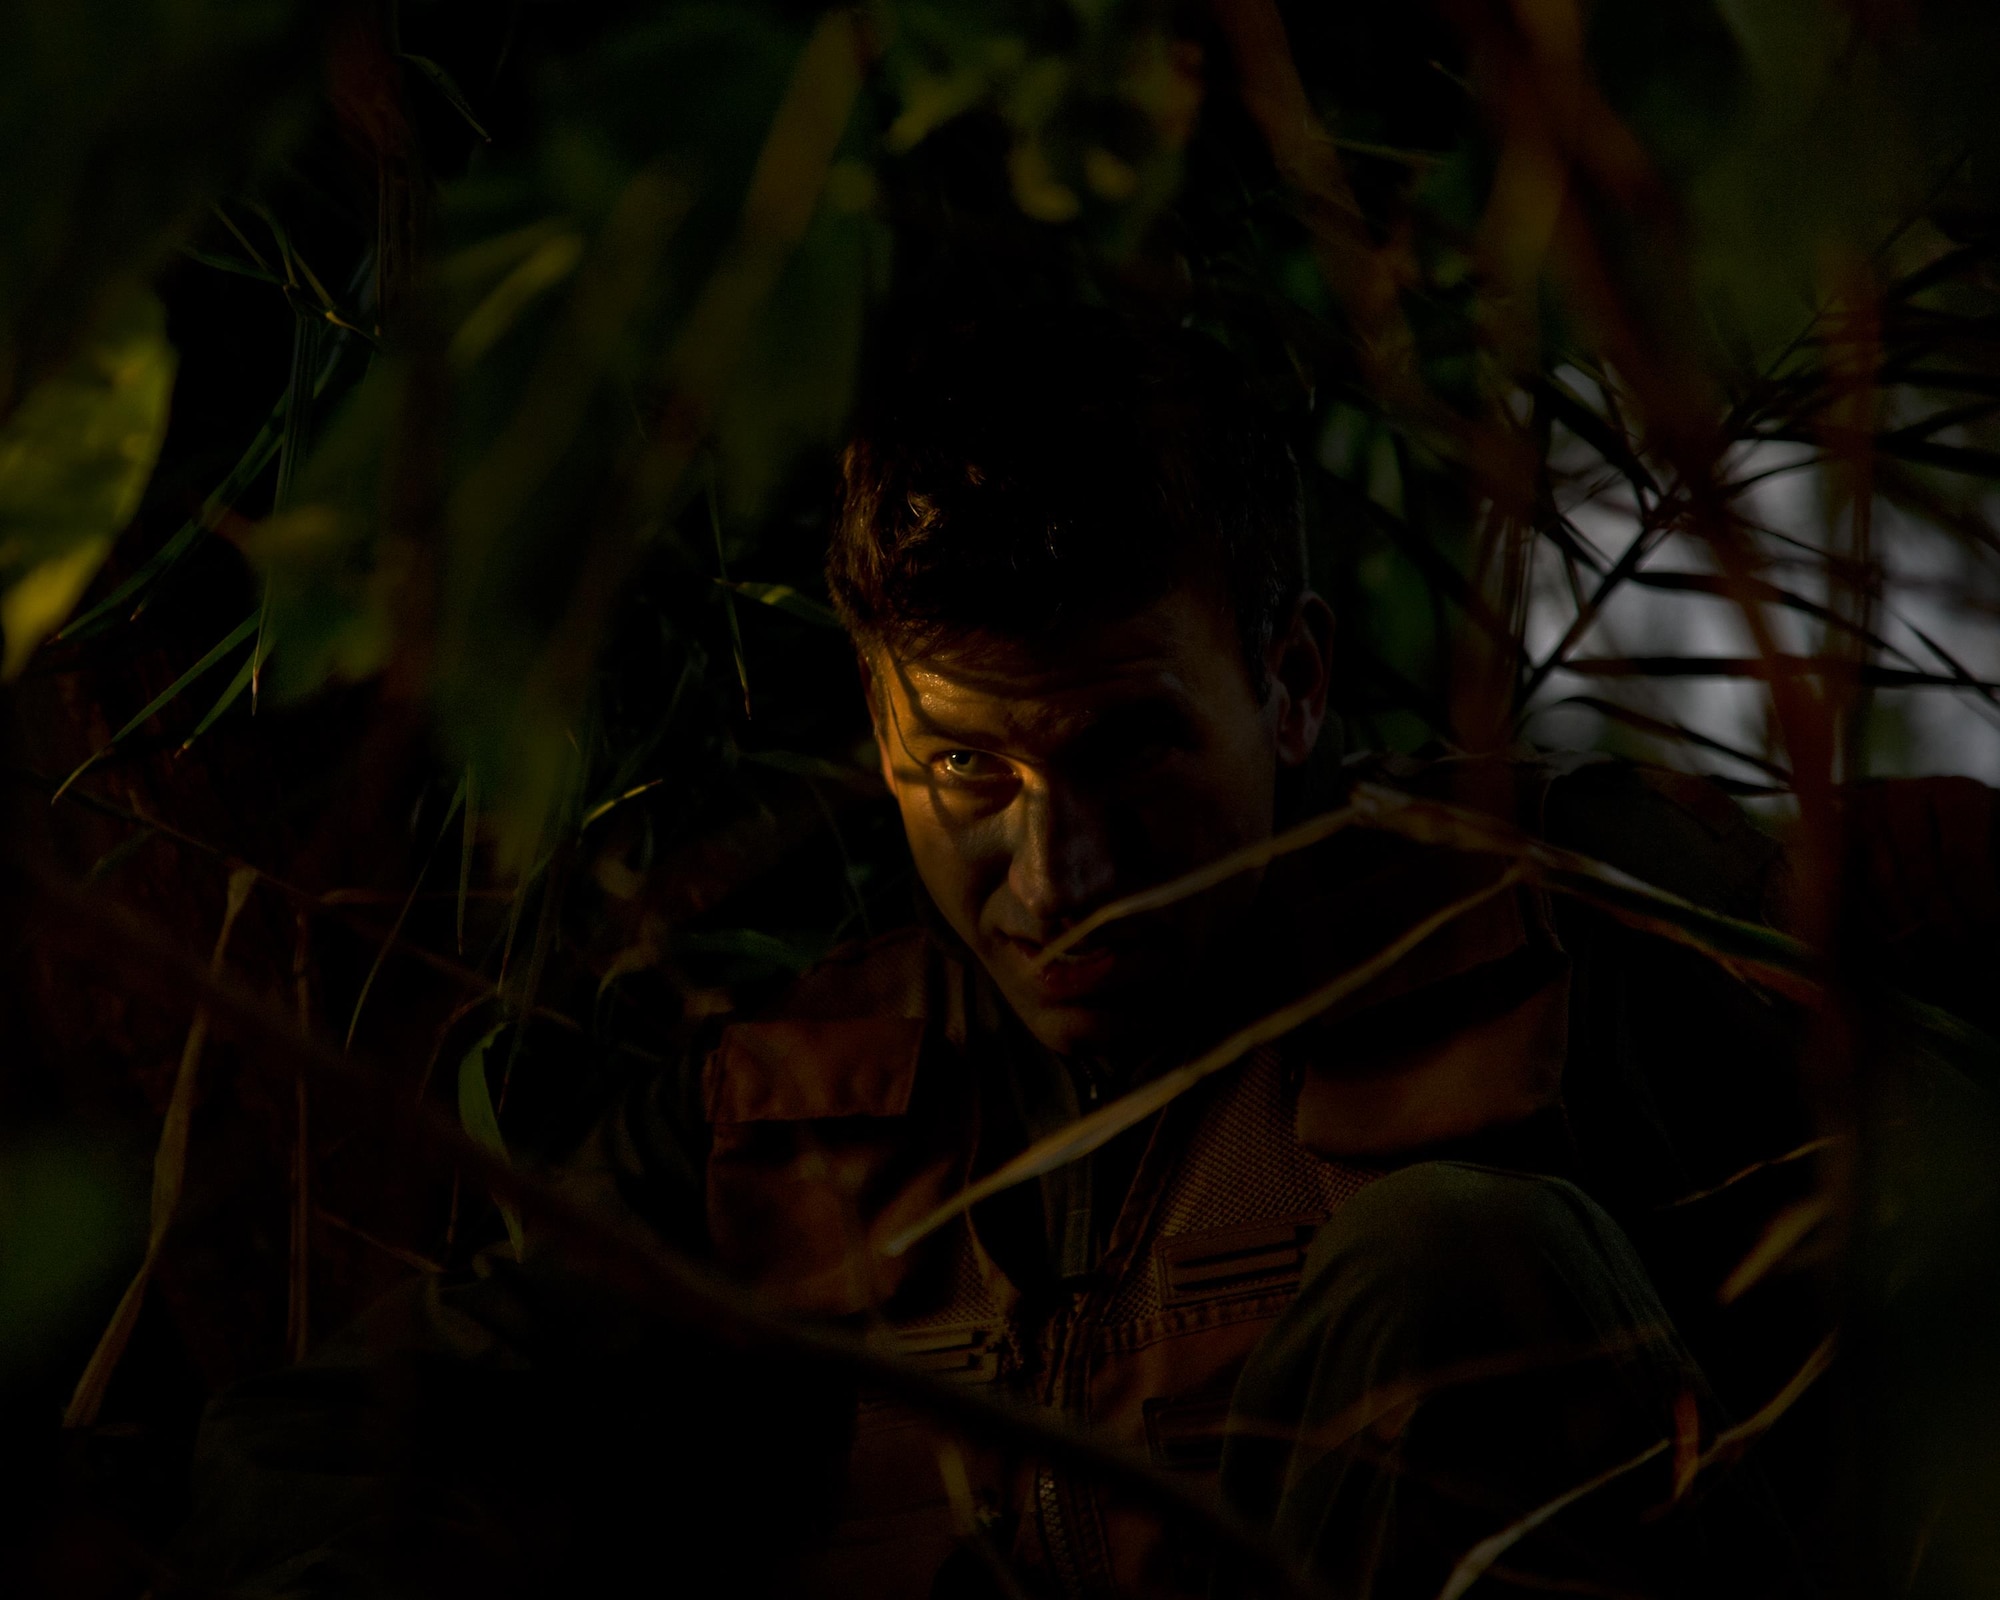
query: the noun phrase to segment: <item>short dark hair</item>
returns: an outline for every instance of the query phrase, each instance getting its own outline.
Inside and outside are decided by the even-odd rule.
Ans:
[[[1105,311],[1006,314],[944,329],[909,347],[870,402],[843,459],[843,498],[827,562],[828,589],[856,640],[919,651],[974,631],[1019,638],[1054,636],[1082,623],[1128,616],[1185,582],[1213,583],[1231,603],[1252,683],[1262,693],[1268,643],[1305,585],[1299,474],[1281,429],[1224,347],[1190,330],[1146,327]]]

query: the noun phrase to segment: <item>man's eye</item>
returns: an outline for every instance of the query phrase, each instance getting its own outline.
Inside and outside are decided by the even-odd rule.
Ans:
[[[943,775],[958,781],[988,781],[1004,775],[1004,764],[993,757],[980,752],[967,750],[950,750],[935,758],[935,765]]]

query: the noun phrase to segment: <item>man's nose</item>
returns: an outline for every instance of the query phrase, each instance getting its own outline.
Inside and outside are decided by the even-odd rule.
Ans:
[[[1025,788],[1015,803],[1020,809],[1019,829],[1009,873],[1009,886],[1020,905],[1039,926],[1037,933],[1045,938],[1109,898],[1116,877],[1112,845],[1102,812],[1067,784]]]

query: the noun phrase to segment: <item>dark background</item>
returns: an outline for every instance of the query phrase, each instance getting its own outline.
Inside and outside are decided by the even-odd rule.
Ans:
[[[10,1592],[138,1596],[182,1513],[193,1424],[218,1386],[285,1363],[411,1273],[456,1271],[507,1233],[492,1199],[389,1120],[299,1084],[283,1053],[226,1026],[189,1048],[194,995],[101,914],[113,906],[198,963],[216,950],[232,871],[255,869],[215,972],[531,1167],[561,1156],[620,1082],[673,1056],[698,1020],[910,911],[911,878],[818,575],[840,431],[875,370],[911,327],[999,304],[1097,301],[1201,326],[1237,348],[1288,423],[1307,479],[1314,579],[1340,614],[1336,706],[1350,748],[1607,748],[1719,777],[1796,854],[1799,933],[1852,995],[1895,984],[1961,1010],[1992,1006],[1979,882],[1891,864],[1857,892],[1845,792],[1911,772],[1998,778],[2000,347],[1992,8],[1943,0],[1788,0],[1784,5],[1095,3],[639,4],[28,2],[0,37],[0,591],[14,675],[3,694],[7,871],[0,973],[0,1351],[11,1484],[0,1500],[0,1582]],[[1817,1403],[1854,1456],[1813,1525],[1873,1552],[1827,1568],[1869,1593],[1893,1566],[1922,1594],[1984,1594],[2000,1577],[1994,1412],[1990,1088],[1910,1103],[1911,1030],[1856,1000],[1806,1065],[1825,1134],[1864,1156],[1805,1163],[1830,1219],[1776,1258],[1772,1278],[1862,1331]],[[146,1250],[149,1214],[164,1232],[130,1328],[105,1332]],[[183,1139],[166,1117],[185,1060],[191,1111]],[[1926,837],[1985,835],[1924,810]]]

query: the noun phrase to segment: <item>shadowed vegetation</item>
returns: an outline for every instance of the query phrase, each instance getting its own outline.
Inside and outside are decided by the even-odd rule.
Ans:
[[[1101,303],[1205,329],[1238,352],[1286,424],[1306,479],[1312,579],[1339,616],[1334,698],[1348,749],[1606,750],[1716,777],[1786,846],[1794,871],[1782,934],[1433,806],[1365,792],[1354,824],[1477,854],[1808,1008],[1799,1061],[1816,1139],[1732,1180],[1742,1264],[1707,1294],[1723,1324],[1782,1297],[1781,1338],[1733,1372],[1734,1433],[1660,1445],[1690,1472],[1758,1448],[1829,1581],[1855,1595],[1974,1596],[2000,1585],[2000,1126],[1993,811],[1970,782],[1909,796],[1874,780],[1923,772],[2000,781],[2000,127],[1988,110],[2000,12],[1972,0],[1359,5],[1043,0],[727,4],[25,0],[0,29],[0,678],[5,677],[0,1329],[15,1483],[0,1521],[0,1585],[15,1593],[141,1595],[183,1515],[194,1419],[223,1384],[288,1362],[412,1274],[449,1274],[548,1225],[630,1291],[954,1412],[968,1432],[1046,1427],[890,1374],[859,1343],[772,1326],[673,1259],[596,1236],[539,1182],[621,1085],[679,1052],[701,1022],[910,912],[913,877],[820,573],[840,442],[859,398],[914,328],[999,307]],[[1024,1177],[1144,1112],[1112,1105],[1016,1164]],[[1874,860],[1867,823],[1898,811],[1936,853]]]

